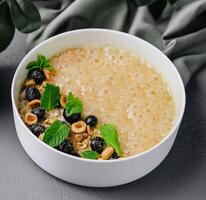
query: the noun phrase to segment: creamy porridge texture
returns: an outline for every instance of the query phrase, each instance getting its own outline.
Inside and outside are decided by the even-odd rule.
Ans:
[[[155,145],[167,135],[172,126],[175,114],[175,108],[173,99],[168,89],[166,84],[158,72],[146,62],[129,52],[108,46],[83,46],[80,48],[72,48],[62,51],[51,58],[51,64],[56,68],[56,73],[53,79],[53,83],[60,86],[60,91],[66,94],[71,91],[82,100],[84,107],[84,115],[97,115],[99,120],[98,126],[108,122],[115,125],[119,134],[120,142],[122,150],[123,156],[130,156],[144,151]]]

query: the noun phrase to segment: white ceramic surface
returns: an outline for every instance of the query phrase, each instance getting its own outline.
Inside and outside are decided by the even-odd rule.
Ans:
[[[19,65],[14,76],[12,84],[12,91],[11,91],[13,111],[16,129],[20,141],[23,147],[32,160],[49,173],[63,180],[79,185],[95,187],[104,187],[121,185],[136,180],[150,172],[159,165],[169,152],[173,144],[181,121],[183,116],[185,105],[185,90],[180,76],[174,65],[172,63],[163,53],[153,46],[142,39],[120,32],[103,29],[82,29],[61,34],[51,38],[41,43],[28,53]],[[25,67],[27,63],[36,58],[37,54],[43,54],[49,57],[63,49],[89,43],[102,44],[107,44],[131,51],[147,60],[156,67],[168,83],[174,97],[176,108],[176,117],[174,125],[169,134],[159,143],[145,152],[124,159],[103,161],[95,160],[87,160],[71,156],[60,152],[48,146],[33,135],[20,118],[17,107],[18,103],[18,97],[21,86],[27,74]]]

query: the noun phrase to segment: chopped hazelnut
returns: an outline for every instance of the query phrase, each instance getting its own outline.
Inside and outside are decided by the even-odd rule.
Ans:
[[[87,127],[87,131],[88,135],[93,136],[95,133],[96,129],[92,127],[91,128],[88,124]]]
[[[85,131],[85,133],[83,133],[83,137],[86,138],[88,137],[88,135]]]
[[[45,121],[44,119],[43,125],[46,127],[50,126],[54,121],[54,119],[46,119]]]
[[[43,70],[47,80],[50,80],[52,76],[52,72],[48,70],[45,69]]]
[[[34,80],[27,80],[25,83],[26,88],[27,87],[32,86],[36,85],[35,84]]]
[[[79,121],[74,123],[73,123],[71,127],[72,132],[77,133],[82,133],[86,131],[86,123],[83,121]]]
[[[67,100],[66,96],[65,95],[61,95],[60,99],[60,103],[63,108],[66,106]]]
[[[114,148],[112,147],[109,147],[105,148],[105,150],[101,153],[101,157],[103,160],[107,160],[111,157],[114,152]]]
[[[75,134],[75,140],[79,142],[80,142],[84,139],[84,135],[80,133],[79,134]]]
[[[28,104],[30,108],[33,108],[39,106],[41,102],[39,99],[35,99],[31,101],[28,103]]]
[[[37,123],[38,119],[36,115],[32,113],[26,113],[24,119],[26,124],[28,125],[32,125],[36,123]]]

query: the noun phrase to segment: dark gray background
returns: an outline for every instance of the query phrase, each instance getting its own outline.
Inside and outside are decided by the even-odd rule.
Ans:
[[[13,120],[10,96],[10,86],[14,71],[26,52],[25,47],[25,36],[21,34],[17,33],[10,47],[4,52],[0,54],[0,200],[6,200],[21,199],[32,200],[36,199],[41,200],[64,200],[68,199],[73,200],[78,200],[82,199],[87,200],[103,200],[107,199],[116,200],[134,199],[143,200],[202,200],[206,198],[206,120],[206,68],[194,74],[186,89],[187,97],[187,103],[186,110],[182,124],[174,145],[170,153],[160,166],[148,175],[135,182],[123,186],[112,188],[106,188],[102,189],[82,187],[70,184],[57,179],[48,174],[37,166],[26,154],[20,144],[15,131]]]

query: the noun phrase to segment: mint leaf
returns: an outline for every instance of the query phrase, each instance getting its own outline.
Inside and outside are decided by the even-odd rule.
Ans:
[[[66,111],[69,117],[70,116],[73,114],[77,113],[81,113],[83,109],[83,105],[82,101],[78,98],[76,97],[70,92],[67,97]]]
[[[31,61],[31,62],[27,64],[26,69],[30,70],[31,69],[34,67],[37,67],[38,69],[38,63],[35,61]]]
[[[29,70],[38,69],[39,69],[39,66],[37,65],[30,67]]]
[[[55,147],[62,143],[68,136],[69,132],[70,134],[70,129],[68,125],[65,123],[63,123],[59,120],[55,120],[46,130],[44,136],[43,141],[47,144],[52,147]]]
[[[50,71],[54,70],[54,67],[50,65],[46,66],[43,68],[46,69]]]
[[[39,68],[39,69],[43,70],[41,69],[46,69],[51,71],[55,69],[54,68],[51,64],[50,66],[50,60],[45,57],[45,56],[40,54],[40,55],[37,56],[37,61],[31,61],[26,67],[26,69],[30,70]]]
[[[91,159],[96,160],[99,156],[99,154],[97,152],[89,150],[85,151],[84,151],[80,154],[82,158],[89,159]]]
[[[59,92],[59,87],[51,84],[47,83],[45,87],[44,91],[41,98],[41,107],[42,107],[47,111],[49,111],[59,106],[60,95]]]
[[[54,70],[54,67],[50,65],[50,60],[48,59],[43,55],[38,55],[37,61],[38,65],[39,67],[40,65],[40,69]]]
[[[111,145],[115,150],[118,155],[120,155],[121,150],[120,149],[120,145],[117,132],[115,126],[111,124],[104,124],[104,125],[100,127],[100,130],[103,135],[104,141],[105,139],[106,144]]]
[[[40,67],[47,66],[49,64],[47,58],[43,55],[38,55],[37,60],[37,62]]]

